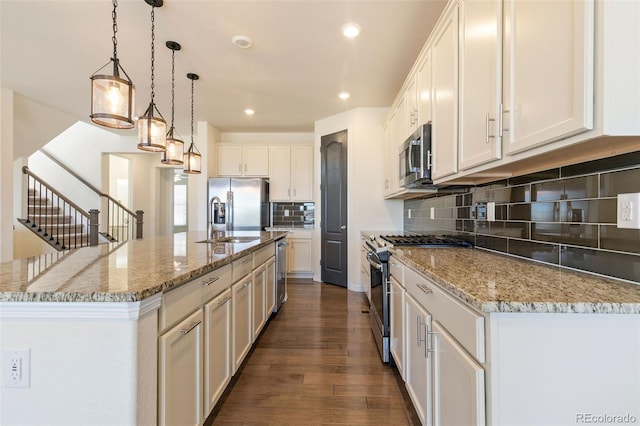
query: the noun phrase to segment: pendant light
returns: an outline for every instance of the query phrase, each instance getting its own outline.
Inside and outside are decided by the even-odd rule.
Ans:
[[[166,45],[172,52],[171,103],[171,127],[170,127],[166,137],[166,149],[162,155],[161,163],[172,165],[179,165],[183,164],[183,160],[184,142],[173,135],[175,131],[174,125],[175,111],[174,103],[175,101],[175,51],[182,49],[179,43],[172,41],[167,41]]]
[[[184,172],[190,174],[197,174],[201,173],[201,155],[194,143],[194,82],[200,78],[197,74],[190,73],[186,76],[191,80],[191,143],[189,149],[184,155]]]
[[[91,93],[92,101],[90,118],[95,123],[109,128],[130,129],[134,128],[134,121],[132,117],[134,106],[135,89],[133,83],[119,62],[117,55],[117,40],[116,35],[118,30],[117,23],[117,0],[113,0],[112,22],[113,34],[112,38],[113,48],[113,56],[110,61],[94,73],[91,77]],[[114,65],[112,75],[98,73],[110,64]],[[124,75],[127,79],[120,77],[120,71]]]
[[[151,15],[151,100],[147,109],[143,115],[138,118],[138,148],[145,151],[158,152],[166,150],[166,122],[157,108],[154,102],[155,93],[154,78],[155,34],[154,35],[155,25],[155,8],[163,6],[163,0],[145,0],[148,4],[152,6]],[[154,117],[154,113],[159,114]]]

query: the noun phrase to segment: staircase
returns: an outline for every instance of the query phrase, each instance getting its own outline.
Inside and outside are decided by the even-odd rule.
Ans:
[[[33,188],[28,188],[27,207],[27,218],[18,220],[44,240],[58,250],[64,250],[91,245],[89,233],[90,214],[84,214],[67,201],[63,199],[56,194],[43,187],[43,194]]]
[[[105,213],[101,215],[102,227],[102,233],[99,229],[100,212],[96,209],[92,209],[87,212],[52,187],[24,166],[22,171],[27,177],[26,212],[26,219],[17,220],[57,250],[67,250],[80,247],[97,245],[101,239],[104,242],[122,242],[132,238],[142,238],[143,212],[139,210],[134,213],[107,194],[102,193],[90,185],[86,181],[69,170],[64,165],[58,164],[80,181],[102,197]]]

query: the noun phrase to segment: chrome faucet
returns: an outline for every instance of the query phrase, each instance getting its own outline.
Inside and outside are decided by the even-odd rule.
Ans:
[[[217,196],[213,196],[210,201],[210,206],[209,229],[209,238],[213,238],[215,234],[214,227],[214,211],[213,207],[215,201],[216,202],[218,203],[217,211],[219,217],[222,215],[222,203],[221,199]]]

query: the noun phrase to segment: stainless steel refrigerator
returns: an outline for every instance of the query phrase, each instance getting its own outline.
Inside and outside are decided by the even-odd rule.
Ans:
[[[215,230],[242,231],[261,231],[270,226],[269,183],[267,179],[259,178],[208,178],[208,218],[213,218]],[[220,198],[222,206],[219,206],[214,196]],[[211,211],[213,207],[213,216]]]

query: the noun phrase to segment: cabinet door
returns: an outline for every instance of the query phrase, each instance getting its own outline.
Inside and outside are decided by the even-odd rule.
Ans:
[[[205,407],[204,418],[212,411],[216,403],[230,381],[232,374],[232,314],[231,289],[227,290],[205,305],[204,313],[205,329],[204,333],[205,337],[204,376]]]
[[[233,344],[234,374],[238,369],[248,352],[251,346],[253,338],[252,309],[252,277],[249,275],[232,286],[233,324]]]
[[[272,202],[285,201],[290,201],[291,197],[291,151],[289,146],[271,146],[269,149],[269,159],[270,165],[269,169],[270,187],[269,185],[270,199]]]
[[[458,8],[455,6],[440,24],[436,31],[432,48],[433,104],[432,146],[433,154],[433,178],[437,179],[457,173],[458,119]]]
[[[418,67],[417,84],[418,120],[418,126],[432,121],[432,69],[431,50],[429,50]]]
[[[243,171],[242,169],[243,176],[252,177],[269,177],[269,150],[267,146],[245,146],[242,153],[243,159]]]
[[[287,238],[288,245],[287,248],[287,272],[293,273],[300,272],[312,272],[312,248],[311,239]]]
[[[396,110],[394,109],[391,113],[385,129],[384,138],[384,163],[385,181],[384,183],[385,195],[390,195],[400,191],[399,182],[399,173],[398,166],[399,162],[398,157],[398,147],[400,143],[399,136]]]
[[[263,327],[266,321],[265,308],[266,310],[265,295],[265,278],[266,265],[263,264],[255,270],[253,272],[253,301],[252,305],[253,331],[252,342],[256,339]]]
[[[291,149],[292,164],[291,169],[291,179],[293,192],[292,197],[293,201],[313,201],[313,146],[292,146]]]
[[[408,124],[406,109],[406,101],[405,99],[406,95],[406,91],[399,100],[396,106],[397,127],[398,133],[398,144],[406,140],[410,134]]]
[[[201,308],[159,337],[159,398],[158,405],[160,425],[200,425],[203,421],[203,345],[203,313]]]
[[[218,146],[218,176],[242,176],[243,171],[242,162],[242,147],[238,146]]]
[[[460,3],[460,31],[459,58],[460,102],[459,167],[463,170],[501,158],[501,149],[502,143],[497,127],[499,110],[502,97],[502,83],[501,32],[502,20],[501,16],[502,0],[465,0]]]
[[[405,381],[407,390],[422,424],[432,426],[432,377],[431,364],[428,358],[429,354],[427,345],[428,328],[432,317],[407,293],[405,299],[406,339],[406,358]]]
[[[545,2],[504,0],[504,21],[503,50],[504,58],[503,99],[504,107],[505,147],[507,154],[514,154],[571,135],[583,132],[593,127],[594,0],[580,0]]]
[[[417,91],[418,91],[417,84],[417,72],[409,81],[405,93],[405,109],[407,124],[407,133],[410,134],[414,132],[417,128],[419,124],[418,98]]]
[[[437,321],[433,321],[433,352],[432,361],[433,365],[434,413],[435,425],[485,425],[485,391],[484,370],[456,341]]]
[[[390,351],[395,361],[396,365],[401,377],[405,379],[404,360],[405,355],[404,346],[404,337],[405,325],[404,321],[405,289],[392,277],[390,283]]]
[[[267,262],[266,266],[265,277],[265,283],[266,315],[267,320],[275,308],[275,257],[271,257]]]

